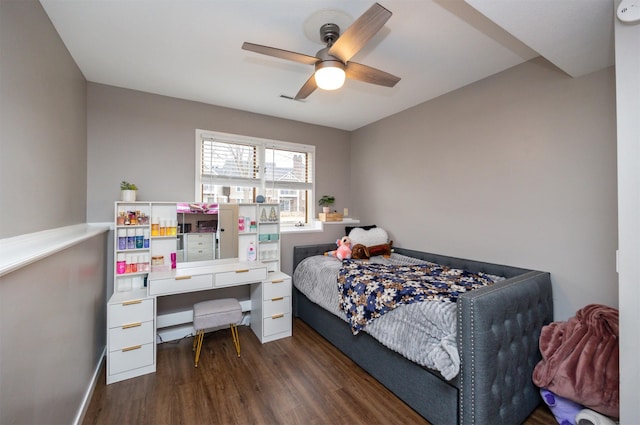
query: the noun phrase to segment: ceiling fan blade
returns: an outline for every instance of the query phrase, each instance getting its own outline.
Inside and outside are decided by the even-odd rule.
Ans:
[[[391,12],[376,2],[373,6],[368,9],[365,13],[355,20],[351,26],[344,31],[328,51],[329,54],[338,58],[345,63],[351,59],[384,25],[391,16]]]
[[[311,76],[305,83],[299,91],[294,98],[294,100],[299,100],[306,99],[317,87],[317,85],[315,79],[315,74],[312,74]]]
[[[365,82],[388,87],[394,87],[396,83],[400,81],[400,78],[386,72],[368,66],[353,62],[348,62],[346,66],[346,77],[352,79]]]
[[[260,45],[246,42],[243,42],[242,49],[262,54],[296,62],[312,65],[319,61],[317,57],[302,54],[281,49]]]

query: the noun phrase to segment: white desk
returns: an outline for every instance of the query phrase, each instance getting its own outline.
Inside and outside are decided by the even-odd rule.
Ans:
[[[243,285],[250,285],[251,292],[250,303],[252,330],[262,343],[290,336],[292,332],[291,310],[291,277],[281,272],[267,272],[267,266],[260,262],[243,262],[233,259],[201,262],[165,272],[152,272],[148,275],[146,288],[131,291],[114,293],[108,303],[107,314],[107,385],[116,382],[156,371],[156,335],[158,326],[157,305],[157,297]]]

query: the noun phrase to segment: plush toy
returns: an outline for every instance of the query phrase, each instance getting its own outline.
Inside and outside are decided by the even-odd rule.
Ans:
[[[351,240],[347,235],[336,241],[337,246],[338,246],[337,250],[330,251],[325,253],[325,255],[335,257],[339,259],[339,260],[350,259],[352,254],[351,245]]]
[[[576,415],[585,407],[571,400],[559,396],[544,388],[540,388],[540,393],[544,401],[549,407],[559,425],[576,425]]]
[[[365,245],[361,244],[356,244],[352,246],[352,251],[351,258],[353,259],[368,260],[370,257],[369,251],[367,247]]]

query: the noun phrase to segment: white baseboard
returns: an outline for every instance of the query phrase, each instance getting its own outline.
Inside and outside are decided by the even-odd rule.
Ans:
[[[78,425],[82,424],[90,403],[101,372],[103,364],[106,358],[106,345],[98,363],[86,392],[79,409],[73,422],[74,425]]]

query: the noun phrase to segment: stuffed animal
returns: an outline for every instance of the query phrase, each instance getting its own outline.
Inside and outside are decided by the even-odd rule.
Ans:
[[[351,258],[353,259],[368,260],[370,257],[369,251],[367,247],[365,245],[361,244],[356,244],[352,246],[352,251]]]
[[[325,255],[335,257],[339,259],[339,260],[350,259],[352,251],[351,248],[351,240],[347,235],[336,241],[337,246],[338,246],[337,250],[330,251],[325,253]]]

